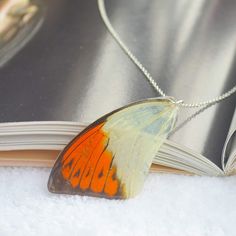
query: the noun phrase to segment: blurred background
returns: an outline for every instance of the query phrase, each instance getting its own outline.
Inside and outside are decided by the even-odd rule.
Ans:
[[[145,79],[143,75],[124,53],[107,31],[100,17],[96,0],[87,1],[83,0],[74,1],[60,0],[1,0],[0,5],[0,122],[19,121],[63,120],[68,121],[91,122],[100,116],[130,102],[151,97],[159,96]],[[236,27],[235,21],[236,9],[236,0],[151,0],[147,1],[139,0],[106,0],[108,14],[112,23],[124,41],[153,76],[165,93],[189,103],[207,100],[218,96],[235,85],[236,69],[235,51]],[[235,96],[206,110],[189,122],[173,135],[171,139],[213,158],[217,164],[223,147],[235,109]],[[197,111],[184,108],[180,113],[179,124]]]

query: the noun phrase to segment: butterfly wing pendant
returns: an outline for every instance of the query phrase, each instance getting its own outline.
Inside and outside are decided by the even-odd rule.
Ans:
[[[174,126],[177,115],[178,107],[171,99],[165,98],[156,98],[133,103],[107,114],[90,125],[74,138],[65,148],[59,156],[51,172],[48,183],[48,187],[49,191],[54,193],[75,194],[114,199],[124,199],[132,197],[138,194],[141,190],[153,160],[160,147]]]

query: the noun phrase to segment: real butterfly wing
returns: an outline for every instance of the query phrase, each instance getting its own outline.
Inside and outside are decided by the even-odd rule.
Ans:
[[[86,195],[110,198],[128,198],[136,195],[141,189],[153,159],[165,139],[175,123],[177,108],[169,99],[153,99],[132,104],[115,111],[101,118],[97,121],[89,126],[70,143],[60,155],[50,175],[48,186],[51,192]]]

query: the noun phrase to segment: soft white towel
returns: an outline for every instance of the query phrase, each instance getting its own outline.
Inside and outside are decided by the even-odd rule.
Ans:
[[[49,173],[49,169],[26,168],[0,168],[0,236],[37,235],[64,236],[68,235],[72,236],[89,235],[130,235],[140,236],[150,235],[191,236],[211,236],[236,235],[235,229],[236,209],[235,201],[236,197],[236,176],[232,177],[219,178],[213,177],[182,176],[157,174],[150,174],[145,184],[143,192],[136,198],[129,200],[123,201],[99,199],[88,197],[57,195],[52,194],[47,191],[47,181]]]

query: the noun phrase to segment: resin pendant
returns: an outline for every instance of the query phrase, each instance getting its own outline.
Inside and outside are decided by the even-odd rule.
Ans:
[[[165,98],[155,98],[133,103],[112,112],[99,119],[90,125],[73,139],[60,154],[51,172],[48,183],[48,187],[49,191],[54,193],[75,194],[116,199],[125,199],[135,196],[141,190],[153,159],[164,141],[174,126],[177,114],[178,107],[171,99]]]

